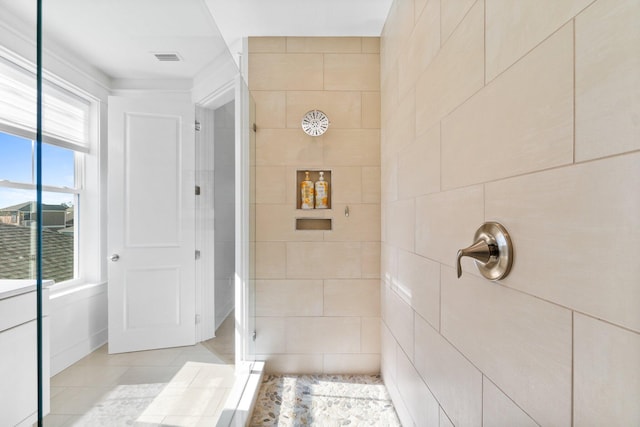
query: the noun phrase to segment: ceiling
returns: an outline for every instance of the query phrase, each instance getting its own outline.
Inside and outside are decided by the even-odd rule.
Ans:
[[[232,53],[241,52],[241,38],[248,36],[379,36],[381,32],[393,0],[204,0],[214,16],[223,36]]]
[[[105,0],[48,0],[44,3],[43,36],[45,48],[62,49],[96,67],[112,79],[192,79],[197,73],[222,55],[235,56],[240,51],[242,36],[375,36],[380,34],[392,0]],[[0,0],[0,20],[21,31],[32,34],[35,27],[35,1]],[[153,53],[177,53],[181,62],[159,62]]]

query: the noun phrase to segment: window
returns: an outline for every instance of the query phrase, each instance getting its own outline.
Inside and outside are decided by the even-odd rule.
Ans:
[[[35,225],[41,220],[43,229],[43,248],[42,267],[43,279],[64,282],[77,278],[79,274],[79,208],[82,196],[85,156],[89,151],[89,131],[92,105],[90,101],[50,80],[43,80],[42,211],[42,218],[38,218],[36,210],[36,146],[35,142],[36,104],[36,91],[35,76],[24,65],[0,56],[0,279],[22,279],[35,277]]]

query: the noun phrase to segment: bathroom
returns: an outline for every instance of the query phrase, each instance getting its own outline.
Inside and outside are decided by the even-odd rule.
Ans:
[[[255,202],[247,209],[255,231],[255,302],[255,352],[255,360],[266,360],[266,373],[381,374],[402,425],[637,425],[640,421],[640,329],[637,255],[640,241],[640,169],[638,20],[640,3],[628,0],[545,1],[521,3],[493,0],[398,0],[391,2],[380,34],[328,34],[305,38],[303,33],[251,34],[240,65],[255,103]],[[456,252],[472,243],[475,231],[486,221],[498,221],[509,231],[515,251],[510,275],[495,283],[482,278],[471,259],[463,258],[461,278],[456,275]],[[331,171],[331,209],[302,211],[296,205],[298,171]],[[331,122],[325,135],[307,137],[299,126],[305,113],[315,108],[324,112]],[[331,230],[295,230],[298,218],[331,219]],[[99,310],[106,310],[106,291],[92,295]],[[231,21],[217,21],[223,34]]]

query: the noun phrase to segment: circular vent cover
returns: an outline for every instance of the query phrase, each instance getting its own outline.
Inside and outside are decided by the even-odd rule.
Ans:
[[[319,136],[326,132],[327,128],[328,130],[329,122],[328,118],[322,111],[316,110],[311,110],[304,115],[301,125],[304,132],[311,136]]]

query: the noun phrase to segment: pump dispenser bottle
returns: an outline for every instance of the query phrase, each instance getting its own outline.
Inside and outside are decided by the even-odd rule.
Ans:
[[[324,178],[324,172],[320,170],[319,175],[319,180],[315,184],[315,207],[318,209],[328,209],[328,202],[329,184]]]
[[[305,171],[305,179],[301,183],[300,192],[301,190],[301,209],[314,209],[314,183],[310,179],[310,175],[309,171]]]

